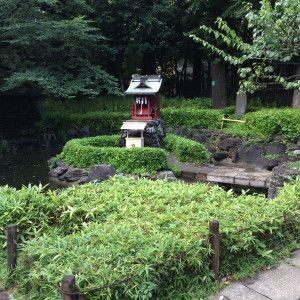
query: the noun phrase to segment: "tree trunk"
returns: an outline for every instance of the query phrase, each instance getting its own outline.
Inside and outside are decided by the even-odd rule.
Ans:
[[[201,52],[197,49],[194,50],[193,59],[193,71],[192,88],[193,96],[196,97],[200,97],[201,95],[201,81],[202,61]]]
[[[300,91],[295,89],[294,91],[293,98],[293,102],[292,106],[294,109],[299,108],[300,108]],[[295,75],[299,75],[300,78],[300,56],[298,59],[299,66],[298,64],[297,68],[296,73]],[[297,79],[299,79],[298,77]]]
[[[223,63],[213,63],[212,66],[212,108],[215,109],[222,109],[226,107],[227,103],[227,98],[226,77],[225,64]]]

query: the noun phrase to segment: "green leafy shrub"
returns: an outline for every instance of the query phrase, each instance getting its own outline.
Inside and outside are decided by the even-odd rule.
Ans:
[[[300,136],[300,109],[291,109],[287,108],[285,109],[265,109],[255,112],[245,114],[244,119],[246,122],[245,124],[248,130],[267,136],[271,136],[273,134],[282,134],[291,137]]]
[[[140,174],[144,172],[156,173],[158,170],[167,168],[167,152],[163,149],[146,147],[142,148],[122,148],[116,147],[120,139],[120,136],[100,136],[102,137],[97,137],[81,139],[74,139],[66,143],[61,154],[56,157],[56,160],[61,159],[68,165],[80,168],[90,168],[95,164],[110,164],[116,168],[120,172]]]
[[[205,162],[209,161],[210,156],[210,152],[205,148],[205,146],[200,143],[169,133],[168,132],[164,141],[167,150],[169,150],[175,154],[179,161],[186,162],[184,161],[193,162]]]
[[[0,196],[12,200],[20,192],[19,198],[26,197],[27,203],[14,213],[13,219],[8,215],[0,216],[2,224],[18,221],[27,217],[28,221],[19,232],[34,226],[37,234],[22,243],[24,250],[31,256],[42,271],[33,267],[23,255],[19,257],[14,279],[20,291],[31,299],[61,299],[61,294],[50,284],[54,282],[59,286],[63,275],[75,274],[77,286],[81,290],[98,287],[137,274],[137,276],[125,282],[89,295],[90,299],[175,299],[192,298],[193,291],[188,288],[191,282],[199,287],[211,283],[211,273],[209,269],[211,248],[207,241],[209,220],[219,220],[221,241],[220,252],[221,258],[220,262],[221,274],[243,269],[245,262],[251,265],[259,256],[263,258],[265,264],[269,263],[273,254],[272,250],[283,244],[289,244],[296,240],[300,228],[299,211],[300,182],[285,186],[278,199],[266,199],[262,196],[243,195],[235,196],[231,191],[227,192],[216,186],[212,187],[200,184],[187,185],[180,182],[137,180],[132,178],[116,177],[100,184],[90,184],[58,191],[44,191],[31,189],[25,193],[26,187],[22,192],[0,186]],[[30,224],[30,219],[36,211],[37,201],[31,202],[32,197],[42,202],[38,210],[41,223]],[[155,268],[154,265],[163,262],[188,249],[192,249],[178,259]],[[56,218],[50,218],[51,227],[46,226],[48,217],[44,210]],[[3,204],[1,213],[10,207],[9,200]],[[0,281],[8,280],[8,276]]]
[[[170,164],[169,167],[173,173],[176,177],[180,177],[181,176],[181,172],[182,172],[180,168],[176,165],[174,164]]]
[[[189,128],[194,128],[215,130],[219,129],[221,126],[222,112],[217,110],[201,109],[195,109],[187,107],[185,108],[178,108],[180,109],[169,108],[161,109],[161,117],[166,127],[171,127],[186,126]]]

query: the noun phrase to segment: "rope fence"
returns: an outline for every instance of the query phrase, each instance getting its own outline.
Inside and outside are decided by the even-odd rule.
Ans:
[[[126,282],[127,282],[141,274],[135,274],[112,283],[100,286],[100,287],[79,291],[76,290],[75,280],[75,276],[71,275],[67,275],[62,278],[62,286],[60,287],[54,283],[49,283],[62,293],[62,300],[75,300],[78,295],[92,293],[107,288]],[[22,248],[16,241],[17,233],[17,224],[9,224],[6,230],[0,223],[0,227],[6,235],[7,239],[7,269],[12,272],[14,271],[17,259],[17,253],[16,248],[20,249],[24,255],[28,258],[34,267],[42,273],[42,270],[29,255]],[[219,279],[219,264],[220,266],[219,257],[220,236],[219,227],[219,221],[215,220],[211,220],[209,223],[209,234],[208,238],[203,240],[209,243],[212,249],[211,260],[211,268],[214,274],[215,280]],[[270,221],[286,218],[288,216],[296,216],[292,214],[300,211],[299,210],[295,210],[288,215],[284,214],[278,217],[270,219],[257,225],[251,226],[247,228],[237,229],[234,231],[237,233],[256,228],[270,223]],[[178,259],[195,248],[191,247],[164,261],[153,266],[152,268],[155,269],[172,261]]]

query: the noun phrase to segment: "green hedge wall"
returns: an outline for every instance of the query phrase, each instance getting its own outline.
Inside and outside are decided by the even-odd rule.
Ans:
[[[169,150],[174,153],[176,157],[179,161],[186,162],[205,162],[209,161],[211,155],[209,151],[205,148],[205,146],[200,143],[181,137],[175,135],[168,132],[164,141],[167,150]]]
[[[51,123],[56,130],[64,131],[65,132],[70,129],[77,130],[81,128],[83,124],[88,124],[91,130],[99,130],[103,128],[110,128],[119,129],[124,121],[131,118],[131,112],[121,112],[99,111],[83,113],[72,113],[57,111],[51,112],[43,112],[40,124],[41,127]],[[221,126],[221,120],[223,115],[222,111],[207,109],[195,109],[187,107],[185,108],[167,108],[161,109],[161,117],[166,127],[171,127],[186,126],[190,128],[207,128],[211,130],[218,130]]]
[[[217,110],[203,109],[195,109],[187,107],[185,108],[181,108],[177,109],[173,108],[169,108],[161,109],[161,117],[166,127],[171,127],[186,126],[189,128],[194,128],[205,129],[216,130],[220,129],[222,116],[223,116],[222,111]]]
[[[68,165],[80,168],[90,168],[95,164],[110,164],[116,168],[120,172],[139,174],[145,172],[156,173],[158,170],[167,168],[167,152],[163,149],[146,147],[144,148],[122,148],[116,147],[120,139],[120,136],[101,136],[101,137],[78,139],[74,139],[66,143],[61,154],[56,157],[56,160],[61,159]]]
[[[40,122],[40,128],[48,124],[53,125],[56,130],[67,132],[65,131],[70,130],[77,130],[81,128],[84,124],[88,124],[91,130],[95,130],[97,131],[103,128],[116,129],[120,129],[124,121],[131,118],[131,112],[115,112],[99,111],[83,113],[71,113],[58,111],[56,112],[43,112],[41,121]]]
[[[281,134],[293,137],[294,136],[300,136],[300,109],[293,109],[287,108],[285,109],[264,109],[260,111],[248,113],[242,118],[246,121],[245,125],[247,129],[257,133],[262,134],[266,136],[270,136],[273,134]]]

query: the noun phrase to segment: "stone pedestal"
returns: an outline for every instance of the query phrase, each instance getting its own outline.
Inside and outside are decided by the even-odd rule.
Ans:
[[[163,141],[165,137],[166,133],[163,123],[161,119],[157,119],[155,120],[149,120],[147,121],[143,120],[143,122],[147,122],[147,126],[143,132],[144,142],[144,147],[164,148],[164,143]],[[126,143],[125,140],[127,136],[127,134],[126,130],[124,130],[119,144],[120,147],[125,147]],[[140,131],[136,130],[130,130],[130,138],[141,137],[141,135]]]
[[[247,101],[247,97],[246,93],[240,92],[239,92],[236,97],[236,113],[237,117],[243,117],[246,111]]]

